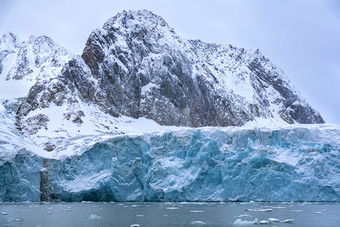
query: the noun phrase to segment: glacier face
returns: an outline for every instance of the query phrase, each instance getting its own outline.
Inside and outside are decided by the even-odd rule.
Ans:
[[[340,128],[336,126],[307,126],[292,126],[280,128],[240,128],[236,127],[220,128],[205,128],[173,131],[162,133],[152,133],[141,135],[128,135],[112,136],[93,145],[81,152],[77,152],[73,155],[56,159],[45,158],[26,150],[19,151],[12,160],[0,161],[0,184],[3,189],[0,193],[0,201],[37,201],[41,198],[53,201],[80,201],[84,200],[99,201],[262,201],[340,201]]]

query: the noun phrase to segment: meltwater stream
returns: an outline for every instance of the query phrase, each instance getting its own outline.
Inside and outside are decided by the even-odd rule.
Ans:
[[[82,226],[119,226],[123,227],[152,226],[242,226],[257,226],[261,225],[270,226],[325,226],[330,227],[335,226],[339,226],[340,220],[340,203],[284,203],[215,203],[85,203],[4,203],[0,204],[0,226]]]

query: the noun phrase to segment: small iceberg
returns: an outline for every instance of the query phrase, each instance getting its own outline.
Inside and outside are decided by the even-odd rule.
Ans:
[[[257,219],[254,220],[256,221],[250,221],[239,219],[238,219],[232,224],[238,226],[252,225],[257,224]]]
[[[281,221],[281,223],[293,223],[294,221],[294,219],[288,219]]]
[[[270,218],[267,220],[271,223],[276,222],[280,222],[279,219],[274,218]]]
[[[244,211],[255,212],[271,212],[274,210],[272,209],[247,209]]]
[[[235,216],[240,218],[247,217],[253,217],[251,215],[243,214],[241,214],[243,215]]]
[[[258,224],[263,225],[271,224],[270,223],[270,222],[266,220],[262,220],[258,222]]]
[[[94,214],[91,214],[88,219],[91,220],[95,220],[102,219],[102,217],[98,215]]]
[[[194,221],[190,223],[192,224],[190,225],[205,225],[206,223],[202,221]]]
[[[166,209],[171,210],[175,210],[180,208],[178,207],[166,207]]]

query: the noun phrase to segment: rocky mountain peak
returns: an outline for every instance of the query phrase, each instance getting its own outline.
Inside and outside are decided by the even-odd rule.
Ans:
[[[103,29],[110,31],[117,29],[130,30],[135,30],[144,29],[151,30],[155,31],[168,30],[174,33],[174,30],[166,22],[163,18],[147,10],[141,10],[137,11],[124,11],[111,18],[103,25]]]
[[[0,39],[0,51],[3,50],[9,51],[13,51],[18,48],[20,47],[21,43],[20,39],[14,34],[10,32],[6,32]]]
[[[191,127],[212,126],[241,126],[253,121],[260,121],[284,123],[324,123],[321,115],[307,103],[290,83],[285,74],[258,50],[247,50],[229,45],[207,43],[197,40],[189,40],[181,38],[166,23],[162,18],[148,11],[125,11],[108,20],[101,29],[96,29],[90,34],[81,57],[72,55],[46,36],[32,37],[21,46],[13,55],[15,60],[6,74],[9,80],[29,79],[33,83],[27,96],[19,108],[17,114],[18,124],[22,132],[42,138],[47,132],[57,137],[82,135],[92,129],[91,133],[119,133],[113,122],[119,117],[142,118],[150,119],[161,125],[187,126]]]
[[[2,55],[0,62],[2,65],[6,65],[7,70],[0,75],[8,80],[20,80],[25,79],[29,81],[34,81],[42,79],[50,78],[61,72],[61,69],[66,62],[71,59],[73,55],[50,38],[46,36],[37,36],[39,37],[31,36],[27,41],[20,42],[16,36],[10,33],[10,34],[3,37],[1,42],[6,44],[0,44],[6,46],[2,52],[0,49],[0,55]],[[11,49],[11,52],[7,51]]]
[[[148,11],[125,11],[107,21],[101,29],[95,30],[90,36],[86,44],[82,57],[90,69],[93,76],[98,79],[100,89],[107,98],[98,102],[105,109],[113,106],[116,114],[121,114],[137,118],[143,116],[153,119],[161,124],[170,125],[200,126],[215,125],[225,126],[230,125],[242,125],[257,118],[271,118],[280,119],[289,123],[309,123],[324,122],[319,114],[313,110],[290,83],[282,71],[274,65],[257,50],[247,50],[229,45],[210,44],[197,40],[188,40],[180,38],[165,22],[162,18]],[[310,116],[305,118],[301,116]]]

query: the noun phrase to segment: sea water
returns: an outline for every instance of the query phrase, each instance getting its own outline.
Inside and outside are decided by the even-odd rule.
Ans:
[[[79,203],[0,203],[0,225],[5,226],[115,226],[183,226],[240,226],[244,225],[253,226],[257,225],[276,226],[340,226],[340,203],[334,203],[259,203],[255,202],[245,203],[216,203],[212,202],[206,203],[98,203],[83,202]]]

